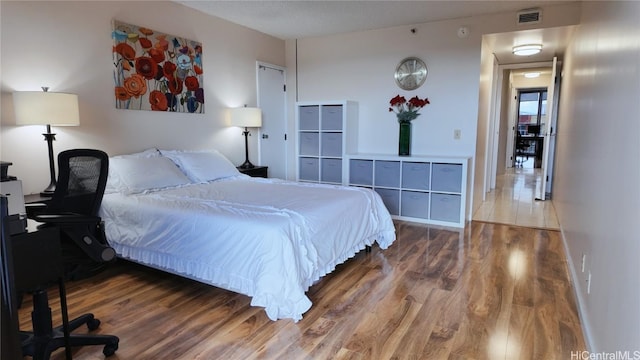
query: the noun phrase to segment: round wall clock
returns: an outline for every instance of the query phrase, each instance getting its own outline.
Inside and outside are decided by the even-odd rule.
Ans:
[[[422,86],[426,79],[428,71],[425,63],[420,59],[416,57],[409,57],[402,60],[398,65],[395,72],[395,79],[398,86],[405,90],[414,90]]]

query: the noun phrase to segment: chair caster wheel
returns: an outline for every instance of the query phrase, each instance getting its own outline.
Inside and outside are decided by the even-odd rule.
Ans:
[[[87,326],[90,331],[97,329],[100,325],[100,323],[101,323],[99,319],[93,318],[87,322]]]
[[[114,355],[116,351],[118,348],[118,343],[116,342],[117,343],[106,345],[103,349],[103,354],[107,357]]]

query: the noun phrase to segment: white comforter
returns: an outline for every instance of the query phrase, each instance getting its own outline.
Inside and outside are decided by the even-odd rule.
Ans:
[[[252,297],[251,305],[264,307],[270,319],[290,318],[297,322],[312,305],[305,292],[314,282],[362,249],[375,241],[385,250],[395,239],[395,230],[388,212],[377,194],[369,189],[290,182],[274,179],[253,178],[242,175],[218,181],[132,195],[106,194],[102,202],[101,215],[104,221],[108,240],[120,256]]]

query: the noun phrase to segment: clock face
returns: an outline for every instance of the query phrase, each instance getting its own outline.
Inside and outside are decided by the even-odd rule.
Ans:
[[[397,67],[395,73],[395,79],[398,86],[405,90],[414,90],[420,87],[425,82],[427,75],[427,68],[425,63],[421,59],[414,57],[410,57],[401,61]]]

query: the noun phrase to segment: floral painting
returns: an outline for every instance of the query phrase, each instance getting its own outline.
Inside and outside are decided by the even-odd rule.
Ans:
[[[112,36],[114,40],[113,55],[116,108],[173,112],[196,113],[204,113],[203,71],[202,60],[202,47],[201,43],[130,24],[114,21]]]

